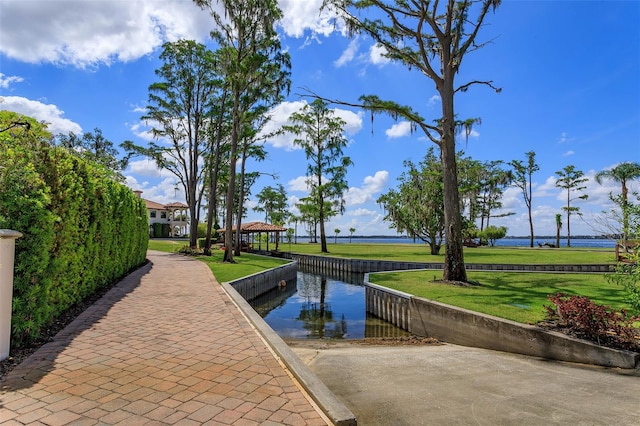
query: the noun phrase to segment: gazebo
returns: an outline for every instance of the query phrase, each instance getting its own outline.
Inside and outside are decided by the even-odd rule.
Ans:
[[[254,238],[255,234],[267,233],[268,234],[275,233],[275,238],[278,242],[279,233],[287,230],[287,228],[272,224],[268,224],[263,222],[254,221],[254,222],[241,223],[240,234],[241,232],[241,249],[248,252],[254,243]],[[224,234],[226,228],[220,228],[217,232]],[[235,234],[237,228],[234,224],[231,231]],[[267,251],[268,249],[268,239],[267,241]]]
[[[183,203],[177,202],[172,202],[172,203],[165,205],[165,209],[171,213],[169,218],[171,230],[171,236],[174,237],[178,235],[184,235],[188,234],[188,223],[187,219],[189,206]]]

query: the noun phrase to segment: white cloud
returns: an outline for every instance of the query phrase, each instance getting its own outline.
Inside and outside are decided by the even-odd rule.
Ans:
[[[333,21],[335,14],[327,9],[320,11],[323,0],[279,0],[279,6],[283,13],[283,19],[279,23],[286,35],[297,38],[302,37],[306,30],[310,30],[314,39],[318,34],[328,36],[336,30],[336,26]],[[338,21],[338,25],[344,30],[342,23]]]
[[[390,128],[384,131],[388,138],[393,139],[402,137],[407,136],[411,134],[411,123],[407,121],[402,121],[395,124]]]
[[[309,190],[307,183],[307,179],[309,179],[305,176],[300,176],[296,178],[288,181],[287,186],[288,186],[288,190],[293,191],[295,191],[308,192]]]
[[[0,88],[7,89],[11,84],[23,82],[25,80],[21,77],[17,76],[6,76],[2,73],[0,73]]]
[[[481,135],[480,134],[479,132],[472,128],[468,133],[465,129],[461,130],[459,134],[457,136],[458,139],[467,141],[467,138],[477,138]]]
[[[64,113],[56,105],[43,103],[38,101],[34,101],[23,97],[9,96],[0,97],[0,109],[16,112],[36,119],[37,120],[48,124],[48,130],[55,135],[62,133],[67,134],[71,132],[79,134],[83,131],[80,125],[68,119],[63,117]]]
[[[292,102],[283,102],[272,109],[269,113],[270,119],[265,125],[261,133],[262,135],[271,133],[280,129],[285,125],[291,125],[292,123],[289,119],[292,113],[301,111],[308,103],[305,101],[296,101]],[[333,110],[334,115],[345,121],[344,130],[346,134],[351,135],[355,134],[361,130],[363,125],[362,118],[362,113],[357,113],[347,110],[337,108]],[[295,150],[300,148],[294,144],[295,135],[290,133],[284,133],[267,139],[266,143],[276,148],[282,148],[288,151]]]
[[[574,137],[569,137],[568,133],[566,132],[562,132],[559,138],[557,143],[560,144],[569,143],[574,141],[577,139]]]
[[[156,139],[151,132],[151,128],[147,125],[141,122],[134,123],[136,124],[129,125],[131,132],[137,137],[148,142],[154,141]]]
[[[557,191],[557,187],[555,185],[557,178],[554,176],[549,176],[544,183],[536,187],[533,196],[536,197],[543,197],[553,195]]]
[[[166,170],[162,170],[158,168],[155,162],[151,159],[141,159],[137,160],[130,161],[127,168],[124,173],[126,175],[132,174],[137,176],[141,176],[153,178],[174,176]]]
[[[386,49],[382,45],[378,44],[374,44],[369,51],[369,59],[372,64],[380,66],[383,66],[390,63],[390,59],[383,55],[386,53]]]
[[[48,62],[59,64],[68,64],[81,68],[121,61],[135,60],[150,53],[165,41],[174,41],[181,38],[200,40],[208,39],[208,34],[214,22],[209,14],[196,6],[192,1],[182,0],[96,1],[55,1],[16,1],[2,2],[2,14],[5,18],[0,29],[0,52],[16,60],[32,63]]]
[[[359,42],[358,38],[355,38],[350,41],[348,47],[342,52],[341,57],[334,61],[334,65],[339,68],[345,65],[350,62],[354,59],[359,48]]]
[[[268,113],[270,117],[269,121],[266,123],[261,133],[264,135],[277,131],[284,125],[290,125],[289,117],[294,113],[300,111],[308,103],[305,101],[295,101],[293,102],[283,102],[275,107]],[[296,135],[285,133],[274,137],[269,138],[266,143],[276,148],[282,148],[288,151],[300,148],[293,144]]]
[[[568,151],[562,154],[563,157],[567,157],[571,156],[575,154],[575,152],[571,150]]]
[[[345,213],[347,216],[360,217],[374,216],[380,213],[377,212],[369,209],[363,208],[359,208]]]
[[[428,105],[431,106],[435,105],[437,103],[441,102],[441,97],[438,95],[434,95],[430,97],[428,101]]]
[[[182,186],[178,184],[175,177],[166,177],[160,181],[152,185],[148,181],[140,182],[133,176],[126,176],[126,185],[133,190],[141,190],[142,192],[141,197],[148,200],[157,202],[162,204],[166,204],[177,201],[186,203],[185,195]]]
[[[347,206],[361,205],[374,200],[374,196],[379,193],[385,188],[388,181],[389,175],[388,171],[384,170],[375,172],[374,176],[366,176],[361,187],[350,187],[344,197]]]
[[[522,192],[520,188],[515,187],[511,186],[504,191],[501,201],[502,205],[502,210],[504,212],[519,208],[523,205]]]
[[[362,112],[354,113],[353,111],[336,108],[333,111],[335,115],[345,121],[344,132],[350,135],[353,135],[357,133],[362,129],[363,123],[362,118],[363,114]]]

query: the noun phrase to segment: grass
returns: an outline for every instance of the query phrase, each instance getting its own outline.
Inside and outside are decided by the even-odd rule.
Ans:
[[[476,248],[464,248],[465,263],[508,264],[606,264],[615,262],[615,254],[614,249],[584,248],[561,248],[555,249],[545,248],[503,247],[480,247]],[[328,254],[320,254],[320,244],[303,243],[295,244],[282,243],[279,249],[283,251],[317,255],[325,255],[335,257],[384,260],[396,260],[421,262],[442,263],[444,256],[444,247],[441,251],[441,255],[431,256],[426,244],[416,244],[340,243],[336,244],[328,243]]]
[[[609,283],[602,274],[535,273],[519,272],[468,272],[468,279],[480,282],[482,286],[464,287],[435,283],[434,279],[441,278],[441,271],[409,271],[405,272],[370,274],[371,282],[418,296],[523,323],[533,324],[544,319],[545,313],[543,306],[548,304],[547,295],[559,292],[587,296],[597,303],[608,305],[615,309],[628,308],[624,300],[625,294],[621,288]],[[540,264],[614,264],[614,249],[574,248],[550,249],[546,248],[481,247],[465,249],[465,263]],[[419,244],[329,243],[327,256],[368,259],[415,261],[441,263],[444,255],[430,256],[426,245]],[[198,259],[206,263],[220,282],[226,282],[284,264],[283,260],[244,253],[239,257],[235,257],[236,264],[222,263],[222,251],[215,251],[212,257],[199,256]],[[319,244],[302,243],[295,244],[281,243],[280,250],[321,256]],[[150,240],[149,249],[172,252],[177,251],[185,244],[185,240]]]
[[[188,243],[186,240],[164,240],[150,239],[148,247],[149,250],[153,250],[165,252],[175,252]]]
[[[615,309],[630,309],[624,301],[624,292],[621,288],[609,283],[603,274],[530,273],[514,272],[468,272],[468,280],[477,281],[482,285],[465,287],[434,282],[434,275],[441,272],[427,271],[409,271],[407,272],[377,273],[369,276],[371,282],[417,296],[491,315],[523,323],[534,324],[546,318],[543,306],[552,304],[547,300],[547,295],[560,292],[586,296],[597,303],[610,306]],[[435,275],[436,279],[442,278]]]
[[[235,263],[223,263],[222,260],[224,251],[220,250],[214,250],[212,256],[196,256],[197,259],[205,263],[212,271],[218,282],[228,282],[288,263],[288,261],[277,258],[272,258],[244,253],[240,256],[234,256]],[[149,240],[149,250],[156,250],[166,252],[176,252],[186,244],[186,240]]]

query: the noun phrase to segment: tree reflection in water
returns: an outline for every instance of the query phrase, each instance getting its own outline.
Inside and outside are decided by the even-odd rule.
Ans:
[[[327,284],[327,280],[326,276],[304,274],[298,288],[298,294],[302,297],[306,298],[306,303],[301,306],[300,313],[297,319],[304,323],[303,328],[309,332],[311,338],[337,338],[342,339],[347,333],[347,323],[343,313],[339,321],[334,321],[333,314],[330,305],[326,302]],[[313,300],[319,300],[319,302]]]
[[[408,333],[384,321],[366,313],[365,296],[363,274],[356,274],[347,272],[325,271],[316,268],[300,267],[295,280],[287,281],[286,287],[276,289],[248,302],[264,318],[268,325],[282,337],[289,339],[361,339],[369,337],[396,337],[408,335]]]

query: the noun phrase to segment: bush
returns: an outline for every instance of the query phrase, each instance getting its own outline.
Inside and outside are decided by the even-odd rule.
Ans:
[[[625,300],[636,314],[640,314],[640,257],[638,254],[634,254],[632,258],[632,263],[618,263],[613,274],[608,274],[606,279],[610,282],[622,286],[626,293]]]
[[[53,322],[56,317],[91,294],[120,278],[130,270],[145,261],[148,238],[146,208],[143,201],[135,196],[130,189],[118,183],[101,167],[87,161],[63,149],[51,147],[48,142],[50,138],[43,125],[32,119],[0,110],[0,127],[7,127],[6,123],[28,121],[31,126],[0,133],[0,228],[14,229],[24,234],[16,243],[12,323],[12,345],[18,347],[39,336],[41,330]]]
[[[494,226],[490,225],[481,232],[479,234],[480,238],[488,241],[491,247],[495,246],[496,241],[505,237],[507,233],[507,228],[503,226],[499,227]]]
[[[574,295],[568,296],[562,293],[547,296],[554,306],[545,306],[548,319],[558,322],[559,326],[565,329],[570,335],[592,341],[604,346],[627,350],[640,351],[640,337],[638,329],[634,327],[634,322],[640,321],[639,317],[628,316],[625,310],[617,311],[607,306],[596,304],[587,297]]]

